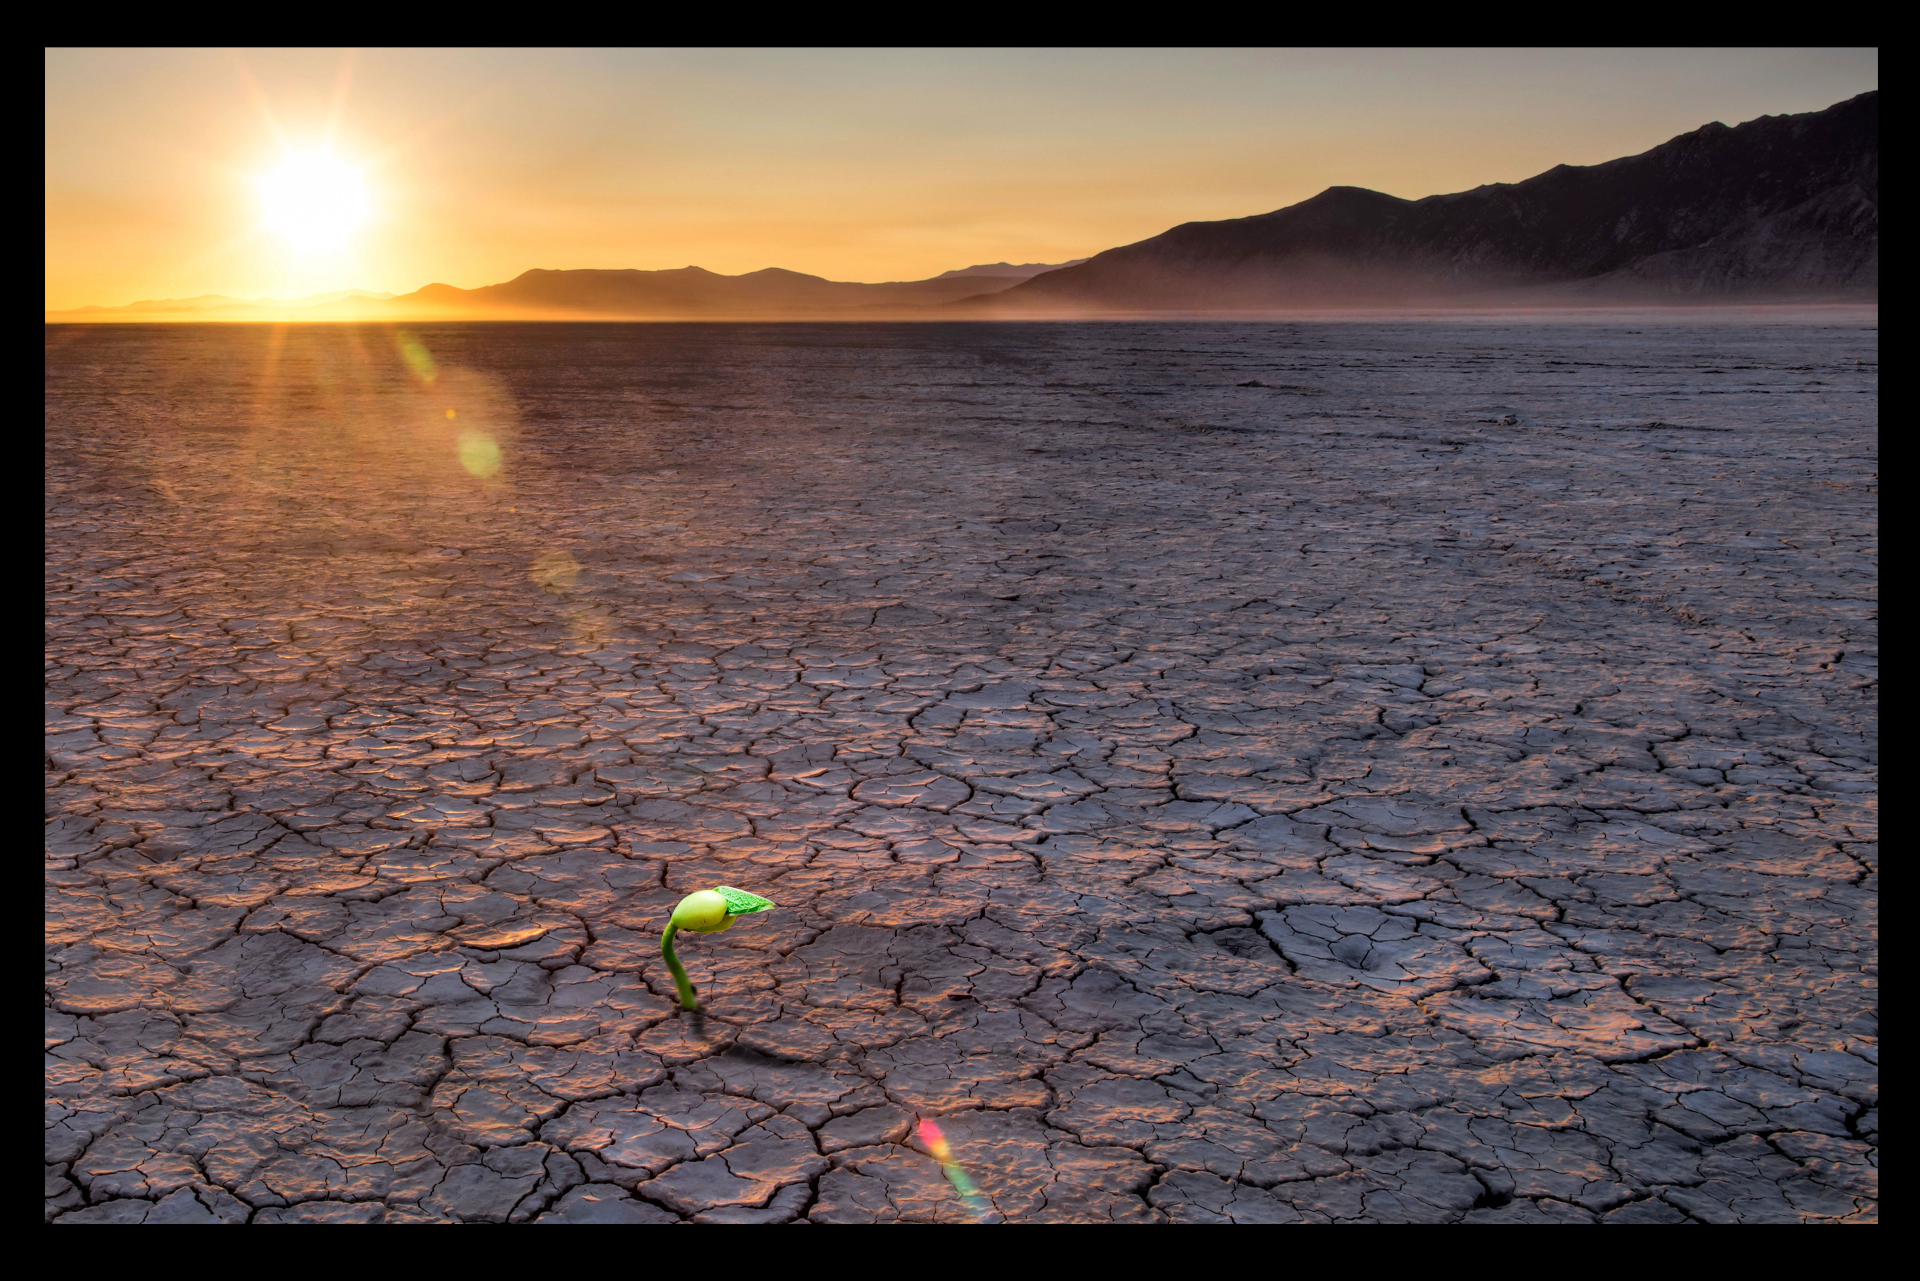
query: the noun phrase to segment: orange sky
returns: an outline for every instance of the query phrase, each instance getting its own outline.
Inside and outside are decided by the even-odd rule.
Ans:
[[[1342,183],[1416,197],[1639,152],[1708,121],[1813,110],[1878,86],[1875,50],[1013,50],[49,50],[47,83],[47,308],[209,294],[287,297],[350,287],[404,293],[434,280],[474,288],[533,268],[702,266],[728,275],[777,265],[842,280],[914,280],[978,262],[1061,261],[1146,237],[1180,222],[1264,213]],[[343,246],[302,254],[264,227],[259,181],[288,151],[326,146],[365,176],[371,215]]]

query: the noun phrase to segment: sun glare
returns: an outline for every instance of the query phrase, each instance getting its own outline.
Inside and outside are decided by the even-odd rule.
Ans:
[[[359,172],[324,150],[291,154],[258,182],[266,225],[302,254],[342,247],[353,232],[366,221],[370,208],[366,189]]]

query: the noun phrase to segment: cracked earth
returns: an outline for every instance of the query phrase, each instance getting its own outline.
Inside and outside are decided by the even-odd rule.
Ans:
[[[1797,323],[687,326],[57,327],[48,330],[48,1218],[61,1222],[973,1222],[912,1126],[934,1116],[998,1221],[1858,1221],[1877,1217],[1875,697],[1876,327],[1844,312]],[[678,897],[719,882],[766,894],[779,908],[681,946],[709,1013],[677,1015],[657,936]]]

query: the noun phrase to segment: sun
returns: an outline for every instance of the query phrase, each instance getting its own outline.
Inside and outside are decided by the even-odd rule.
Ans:
[[[257,183],[266,225],[302,254],[342,247],[353,232],[366,221],[371,208],[360,172],[324,150],[289,154]]]

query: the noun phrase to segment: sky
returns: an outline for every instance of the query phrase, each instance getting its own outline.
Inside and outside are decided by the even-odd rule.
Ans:
[[[1877,86],[1878,50],[886,49],[47,50],[46,305],[50,309],[213,294],[285,298],[351,288],[403,294],[435,281],[472,289],[537,268],[703,268],[729,275],[775,266],[846,281],[914,280],[980,262],[1059,262],[1151,236],[1181,222],[1246,216],[1283,207],[1340,184],[1415,198],[1638,153],[1705,123],[1821,109]],[[325,210],[362,191],[355,228],[334,244],[289,237],[289,207]],[[276,207],[263,179],[323,154],[333,169]]]

